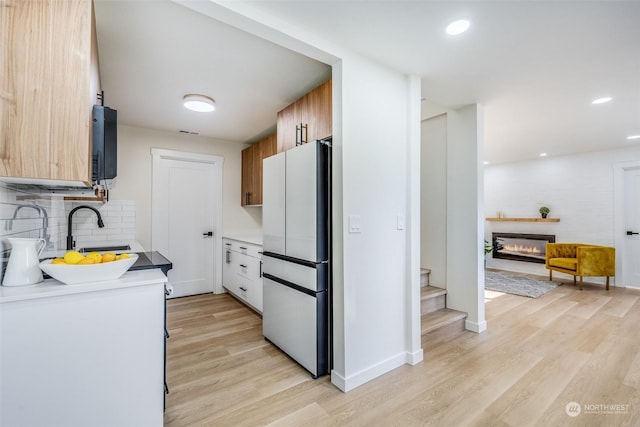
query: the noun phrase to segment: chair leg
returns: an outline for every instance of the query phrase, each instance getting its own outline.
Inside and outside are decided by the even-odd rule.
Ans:
[[[580,283],[579,288],[582,292],[583,288],[583,276],[580,276]]]
[[[606,276],[606,289],[608,292],[609,288],[609,276]]]
[[[576,275],[574,275],[573,278],[573,285],[576,286]]]
[[[549,279],[551,282],[552,278],[552,270],[549,270]]]

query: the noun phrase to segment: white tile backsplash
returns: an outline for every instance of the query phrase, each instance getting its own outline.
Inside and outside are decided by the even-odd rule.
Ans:
[[[8,258],[10,248],[5,238],[12,237],[20,237],[31,238],[48,237],[49,243],[47,251],[66,250],[66,243],[68,214],[74,208],[81,205],[87,205],[99,210],[106,227],[100,229],[97,225],[97,215],[87,208],[74,212],[72,234],[76,241],[76,247],[80,247],[84,244],[99,241],[136,241],[136,205],[134,200],[111,200],[105,203],[69,201],[64,201],[63,195],[43,192],[32,186],[17,187],[0,182],[0,280],[2,279],[4,264]]]

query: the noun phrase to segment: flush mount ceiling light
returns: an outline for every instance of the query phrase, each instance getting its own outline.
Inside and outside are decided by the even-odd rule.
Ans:
[[[543,153],[545,152],[541,153],[538,155],[541,157],[546,157],[547,155],[547,153]]]
[[[601,98],[593,99],[592,104],[601,104],[606,103],[611,101],[613,99],[610,97],[603,97]]]
[[[631,140],[640,139],[640,134],[638,135],[631,135],[626,137],[626,139]]]
[[[458,20],[449,24],[446,28],[446,33],[450,35],[458,35],[468,30],[470,26],[470,22],[467,20]]]
[[[198,94],[188,94],[183,97],[183,103],[185,108],[198,112],[210,112],[215,110],[215,101],[211,98],[207,96]]]

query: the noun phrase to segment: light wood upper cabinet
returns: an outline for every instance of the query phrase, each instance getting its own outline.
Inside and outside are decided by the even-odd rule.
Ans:
[[[276,134],[274,133],[250,146],[242,151],[242,181],[241,185],[242,193],[241,206],[262,205],[262,159],[276,154]]]
[[[40,179],[91,182],[92,132],[92,107],[96,102],[96,95],[100,90],[94,11],[92,0],[45,1],[41,0],[0,0],[0,62],[2,69],[0,80],[0,176]]]
[[[318,139],[323,139],[332,135],[332,80],[329,80],[308,93],[278,113],[277,118],[277,152],[285,151],[296,146],[296,141],[314,141]],[[300,125],[306,125],[306,129],[300,129]]]

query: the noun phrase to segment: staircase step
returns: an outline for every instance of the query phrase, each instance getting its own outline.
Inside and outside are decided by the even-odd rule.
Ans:
[[[420,271],[420,275],[421,287],[429,286],[430,276],[431,270],[427,268],[421,268]]]
[[[446,291],[447,290],[431,286],[426,286],[421,288],[421,313],[422,315],[436,311],[446,307]]]
[[[422,347],[431,346],[441,342],[450,340],[465,331],[465,321],[467,317],[466,313],[451,309],[445,308],[421,316],[422,340]]]

